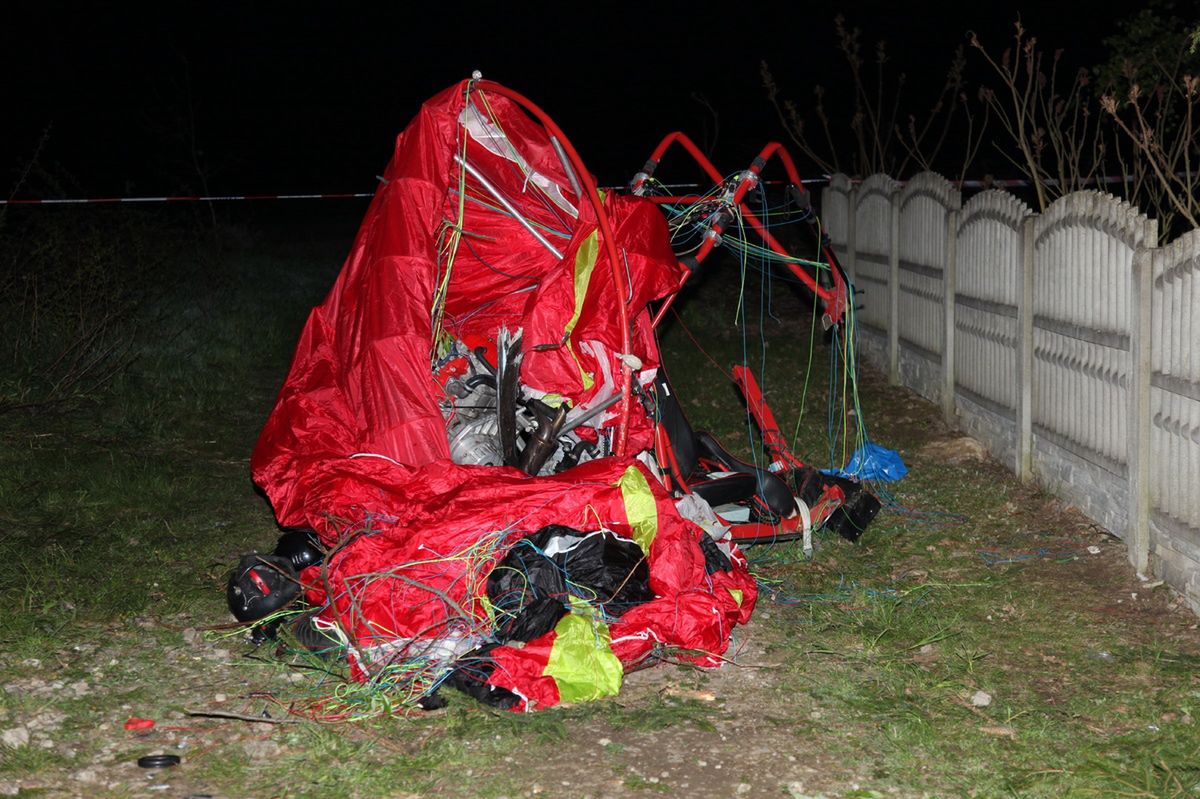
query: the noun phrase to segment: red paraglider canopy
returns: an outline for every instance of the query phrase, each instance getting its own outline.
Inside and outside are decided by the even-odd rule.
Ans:
[[[337,282],[306,323],[285,383],[253,453],[252,470],[283,526],[312,528],[331,555],[301,574],[321,628],[342,647],[360,677],[426,694],[448,675],[487,654],[480,681],[513,694],[517,710],[613,693],[623,668],[668,650],[702,664],[718,665],[733,626],[749,619],[757,589],[736,546],[713,539],[661,485],[651,457],[654,419],[638,396],[653,381],[660,361],[647,304],[676,291],[684,271],[671,251],[665,219],[648,199],[598,193],[559,130],[521,97],[492,83],[466,80],[429,100],[402,134]],[[498,633],[507,612],[487,590],[488,580],[521,540],[552,524],[577,532],[537,553],[567,567],[559,620],[533,640],[510,642]],[[597,534],[635,551],[649,568],[646,598],[619,611],[588,582],[570,571],[570,556]]]

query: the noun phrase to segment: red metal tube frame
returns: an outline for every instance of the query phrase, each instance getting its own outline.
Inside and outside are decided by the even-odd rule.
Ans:
[[[746,192],[756,181],[770,158],[777,157],[782,162],[789,181],[802,193],[807,193],[799,176],[790,153],[779,142],[770,142],[763,149],[745,173],[732,198],[744,218],[774,252],[785,257],[791,256],[787,251],[743,201]],[[846,309],[848,291],[831,247],[822,241],[822,251],[831,268],[834,284],[832,292],[826,289],[796,264],[787,264],[789,270],[823,301],[827,315],[832,323],[840,321]],[[654,150],[647,164],[656,166],[671,145],[678,144],[689,154],[714,183],[720,184],[725,180],[704,153],[682,132],[676,131],[666,136]],[[721,231],[714,226],[715,236],[710,234],[695,257],[696,262],[703,260],[715,246]],[[677,295],[672,295],[665,300],[652,321],[657,326]],[[639,174],[631,188],[636,192],[650,175],[644,172]],[[650,198],[658,202],[688,202],[689,196],[673,198]]]
[[[493,81],[479,80],[467,83],[474,86],[476,91],[495,93],[514,102],[534,118],[553,136],[558,139],[596,215],[603,246],[609,258],[618,297],[629,297],[629,288],[616,247],[611,225],[593,177],[584,165],[577,151],[565,134],[549,116],[526,97]],[[628,425],[632,384],[632,367],[627,363],[622,363],[621,398],[618,414],[617,435],[614,450],[617,455],[624,455],[627,449]],[[628,307],[624,302],[619,302],[616,309],[621,330],[622,353],[632,352]]]
[[[780,463],[787,468],[803,468],[805,464],[793,454],[770,407],[766,402],[759,385],[752,371],[741,364],[732,366],[731,373],[734,382],[741,392],[747,404],[748,409],[760,431],[763,443],[773,460]]]

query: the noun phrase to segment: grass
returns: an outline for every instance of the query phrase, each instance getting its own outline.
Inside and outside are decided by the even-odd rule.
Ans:
[[[458,697],[438,713],[339,725],[259,723],[187,716],[189,709],[217,708],[254,717],[329,692],[331,686],[233,638],[194,631],[227,621],[223,580],[241,552],[271,546],[277,536],[270,510],[249,482],[247,457],[280,383],[306,312],[325,292],[349,244],[349,221],[333,236],[270,236],[176,272],[184,277],[154,316],[176,320],[103,400],[62,415],[0,416],[0,599],[0,733],[25,728],[29,744],[0,747],[0,787],[31,795],[138,796],[148,780],[171,783],[173,793],[260,796],[514,796],[682,794],[776,796],[1185,797],[1199,792],[1200,637],[1162,589],[1141,593],[1118,545],[1041,491],[1019,484],[995,462],[937,462],[920,453],[926,440],[948,437],[936,409],[864,372],[861,401],[874,439],[901,452],[912,469],[892,490],[893,501],[857,545],[824,535],[811,562],[794,546],[759,547],[748,553],[764,588],[753,624],[735,634],[736,659],[745,665],[709,672],[667,666],[634,675],[615,699],[527,715],[496,713]],[[738,307],[729,282],[714,276],[693,292],[663,336],[673,382],[692,421],[748,457],[756,448],[736,393],[715,377],[709,357],[726,367],[748,356],[782,425],[791,430],[803,413],[795,448],[804,458],[826,466],[827,349],[811,339],[804,306],[782,286],[773,286],[774,318],[748,302],[749,335],[733,322]],[[153,776],[137,772],[132,759],[156,751],[181,751],[185,766]],[[121,723],[133,714],[159,720],[149,733],[126,732]],[[752,278],[746,296],[761,294]]]

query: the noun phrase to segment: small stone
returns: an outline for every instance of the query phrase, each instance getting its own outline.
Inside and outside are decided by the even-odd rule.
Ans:
[[[974,707],[989,707],[993,699],[991,695],[985,691],[979,690],[971,698],[971,702]]]
[[[223,693],[218,693],[214,695],[214,701],[217,703],[224,703],[227,699],[227,695]]]
[[[39,669],[42,665],[40,660],[36,658],[26,658],[21,663],[22,668],[32,670]]]
[[[0,742],[6,747],[13,749],[18,749],[27,745],[30,740],[30,732],[26,727],[22,726],[8,729],[0,733]]]
[[[62,723],[67,717],[64,712],[53,708],[46,708],[29,720],[25,725],[31,732],[52,731],[58,730]]]
[[[276,758],[282,753],[282,747],[277,743],[271,740],[250,740],[242,743],[242,749],[252,761],[256,761],[271,760]]]
[[[607,747],[612,743],[611,739],[605,737],[601,737],[597,742],[601,747]]]
[[[189,645],[197,645],[203,641],[203,636],[199,631],[193,628],[187,628],[182,631],[182,637],[184,642]]]
[[[14,780],[0,780],[0,796],[17,796],[21,790],[21,784]]]
[[[739,783],[736,787],[736,795],[745,795],[749,794],[752,788],[751,784],[745,783]]]
[[[71,777],[75,781],[90,784],[98,783],[99,778],[95,770],[85,768],[72,773]]]

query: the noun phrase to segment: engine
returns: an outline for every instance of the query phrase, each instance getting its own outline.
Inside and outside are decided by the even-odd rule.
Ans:
[[[575,432],[576,428],[596,420],[599,413],[574,411],[566,404],[552,405],[519,382],[520,334],[512,336],[501,330],[494,367],[483,348],[470,349],[461,341],[454,341],[447,355],[441,359],[435,372],[444,387],[444,397],[441,404],[452,460],[463,465],[507,465],[520,468],[532,475],[554,473],[609,452],[607,437],[597,434],[593,445]]]

